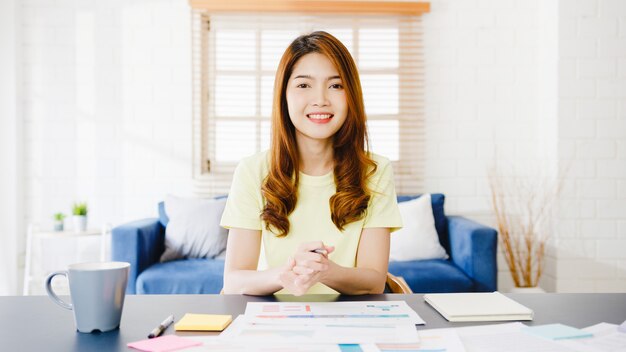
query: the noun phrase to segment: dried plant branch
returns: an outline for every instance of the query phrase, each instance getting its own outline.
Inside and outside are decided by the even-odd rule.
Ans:
[[[505,259],[515,286],[520,287],[536,287],[543,272],[546,244],[551,232],[552,211],[561,189],[562,180],[551,181],[534,177],[517,177],[511,178],[505,183],[506,178],[499,174],[495,166],[489,171],[489,182],[492,204],[496,219],[500,241]]]

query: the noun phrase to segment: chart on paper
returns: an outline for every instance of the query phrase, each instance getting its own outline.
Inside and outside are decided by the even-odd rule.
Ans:
[[[323,323],[340,321],[345,322],[356,321],[367,324],[380,323],[410,322],[416,325],[426,324],[418,314],[403,301],[372,301],[370,302],[280,302],[275,303],[263,302],[249,302],[245,312],[246,317],[271,320],[278,323],[282,322],[293,324],[295,319],[312,323]]]

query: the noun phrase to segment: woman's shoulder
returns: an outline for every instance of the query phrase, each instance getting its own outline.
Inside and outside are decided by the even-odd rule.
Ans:
[[[369,177],[369,185],[375,189],[376,189],[378,184],[379,184],[384,180],[388,180],[393,178],[393,174],[391,161],[387,157],[370,152],[369,155],[370,159],[373,160],[376,165],[376,169],[374,173]]]
[[[269,155],[269,150],[263,150],[265,151],[258,152],[249,156],[242,158],[239,163],[245,165],[249,165],[251,166],[256,165],[260,165],[264,163],[267,163]]]
[[[370,152],[369,155],[370,158],[376,163],[378,168],[380,168],[388,165],[392,162],[386,157],[375,153]]]
[[[237,167],[241,170],[245,170],[250,173],[259,177],[264,177],[267,173],[269,162],[269,150],[265,150],[243,158],[240,161]]]
[[[391,167],[391,162],[387,157],[374,153],[370,152],[369,155],[370,159],[373,160],[376,165],[376,170],[374,174],[379,176],[384,173],[387,169]]]

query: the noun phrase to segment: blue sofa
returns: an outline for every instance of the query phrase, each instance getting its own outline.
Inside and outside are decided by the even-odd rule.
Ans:
[[[397,276],[402,276],[415,293],[450,292],[495,291],[497,286],[497,266],[496,262],[497,234],[495,230],[460,216],[446,216],[444,212],[445,195],[441,194],[432,194],[432,203],[436,229],[441,243],[451,258],[447,259],[404,261],[390,261],[389,272]],[[112,231],[112,259],[116,261],[125,261],[131,263],[127,292],[131,294],[198,294],[219,293],[223,285],[223,277],[224,263],[223,259],[186,259],[160,263],[159,259],[164,250],[165,227],[168,221],[163,204],[159,203],[159,217],[136,221],[115,227]],[[398,202],[410,200],[419,196],[398,196]]]

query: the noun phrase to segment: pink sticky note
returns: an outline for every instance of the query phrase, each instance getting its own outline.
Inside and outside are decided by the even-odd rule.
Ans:
[[[127,344],[128,347],[149,352],[162,352],[173,351],[190,347],[202,345],[202,342],[192,340],[174,335],[164,335],[156,338],[143,340],[130,343]]]

